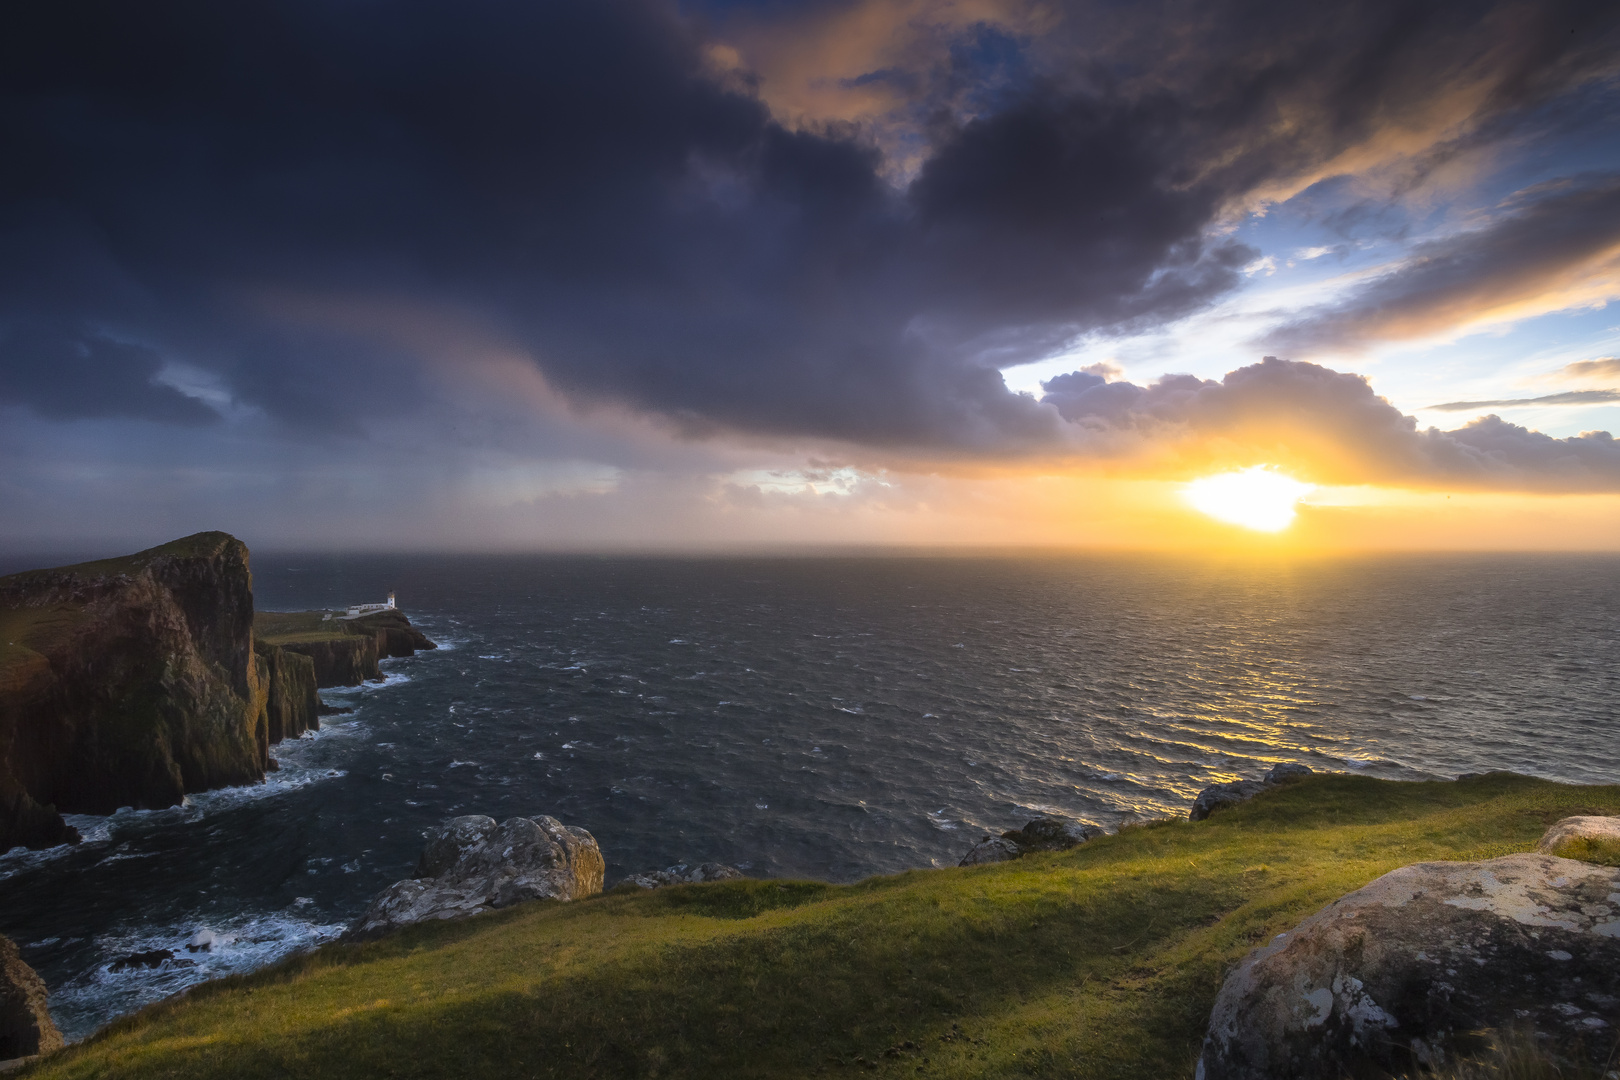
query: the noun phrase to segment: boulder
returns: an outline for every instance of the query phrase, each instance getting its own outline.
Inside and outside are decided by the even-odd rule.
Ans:
[[[959,866],[968,867],[1013,860],[1022,854],[1016,844],[1004,838],[986,835],[968,851],[959,863]]]
[[[47,988],[36,972],[22,959],[15,944],[5,937],[0,937],[0,1062],[53,1051],[62,1047],[64,1042],[47,1009]]]
[[[1308,766],[1298,763],[1284,762],[1273,766],[1263,777],[1263,783],[1270,785],[1307,777],[1314,773]]]
[[[1313,770],[1301,764],[1293,763],[1279,763],[1268,770],[1263,779],[1258,781],[1251,780],[1239,781],[1211,785],[1199,793],[1189,814],[1189,819],[1195,821],[1204,820],[1216,811],[1242,803],[1273,787],[1313,775]]]
[[[965,855],[958,866],[973,866],[1005,861],[1035,852],[1067,850],[1096,837],[1104,835],[1104,831],[1096,826],[1058,818],[1043,817],[1029,821],[1020,830],[1004,832],[998,839],[987,835]]]
[[[140,968],[157,969],[168,963],[171,967],[195,967],[195,961],[176,957],[175,953],[168,949],[155,949],[149,951],[127,954],[114,960],[109,966],[109,970],[114,973],[134,970]]]
[[[682,884],[691,884],[714,881],[742,879],[745,875],[737,868],[722,864],[707,862],[698,865],[678,864],[663,870],[651,871],[633,875],[625,880],[641,888],[649,889]]]
[[[1217,811],[1245,802],[1273,786],[1262,781],[1246,780],[1211,785],[1199,793],[1189,814],[1189,819],[1193,821],[1204,820]]]
[[[1609,865],[1620,865],[1620,817],[1590,816],[1578,816],[1560,819],[1543,836],[1536,848],[1539,853]]]
[[[418,864],[417,877],[397,882],[378,894],[345,934],[348,939],[371,938],[424,920],[461,918],[532,899],[574,900],[602,892],[604,863],[597,843],[587,830],[563,825],[553,817],[511,818],[497,825],[491,817],[473,815],[456,818],[426,833],[427,842]]]
[[[1620,1030],[1620,870],[1538,854],[1518,854],[1475,863],[1426,863],[1400,868],[1335,902],[1248,956],[1226,980],[1215,1003],[1197,1074],[1200,1080],[1260,1080],[1394,1074],[1439,1067],[1482,1048],[1483,1032],[1512,1030],[1528,1034],[1554,1054],[1599,1064],[1612,1050]]]

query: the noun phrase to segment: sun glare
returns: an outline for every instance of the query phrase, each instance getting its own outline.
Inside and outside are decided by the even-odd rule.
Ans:
[[[1263,532],[1278,532],[1294,521],[1297,501],[1314,487],[1279,473],[1268,466],[1261,465],[1238,471],[1203,478],[1190,482],[1185,489],[1185,497],[1194,508],[1218,520]]]

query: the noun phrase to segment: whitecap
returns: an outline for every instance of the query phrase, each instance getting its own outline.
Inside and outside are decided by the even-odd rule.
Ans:
[[[254,970],[338,937],[344,925],[324,923],[286,913],[249,913],[206,926],[192,920],[162,925],[119,928],[96,937],[97,965],[53,989],[49,1003],[54,1018],[71,1042],[84,1038],[107,1017],[127,1013],[208,980]],[[115,972],[110,967],[120,957],[166,949],[175,955],[156,968],[138,967]],[[207,946],[188,953],[186,945],[204,937],[203,930],[212,935]]]

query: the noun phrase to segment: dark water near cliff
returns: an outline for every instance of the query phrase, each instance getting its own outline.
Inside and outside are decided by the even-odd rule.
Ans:
[[[1620,559],[1609,557],[1412,557],[1267,566],[1139,559],[930,559],[340,558],[255,555],[256,601],[269,610],[337,606],[398,591],[402,608],[444,649],[386,663],[386,685],[324,695],[356,710],[276,752],[284,767],[265,785],[195,796],[186,808],[74,819],[88,837],[81,847],[0,857],[0,925],[53,987],[52,1010],[69,1037],[204,977],[251,968],[336,934],[377,889],[410,872],[425,828],[454,813],[551,814],[596,834],[614,879],[687,859],[731,862],[757,875],[851,879],[918,866],[953,865],[983,831],[1017,826],[1039,811],[1113,826],[1129,815],[1180,814],[1204,784],[1258,774],[1278,760],[1407,780],[1502,768],[1575,782],[1620,782]],[[195,966],[111,973],[116,956],[170,948]],[[223,938],[213,950],[188,955],[183,943],[205,926]]]

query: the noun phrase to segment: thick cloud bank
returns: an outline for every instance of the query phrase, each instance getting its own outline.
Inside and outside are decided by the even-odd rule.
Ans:
[[[1182,317],[1234,289],[1253,251],[1220,235],[1221,216],[1247,200],[1416,146],[1443,154],[1447,139],[1511,134],[1516,118],[1615,69],[1614,8],[1599,2],[1364,2],[1321,13],[1285,2],[1053,7],[1041,40],[1010,41],[970,112],[927,113],[913,177],[897,187],[877,145],[858,126],[784,127],[743,72],[720,69],[695,25],[658,0],[242,1],[63,0],[11,9],[0,36],[0,399],[57,419],[116,416],[193,426],[245,408],[294,426],[342,429],[357,413],[382,418],[433,411],[426,366],[456,363],[442,336],[378,325],[377,310],[408,310],[529,358],[564,395],[662,414],[692,429],[814,436],[927,451],[1006,453],[1077,446],[1073,423],[1135,423],[1185,399],[1186,424],[1320,395],[1367,399],[1339,416],[1343,441],[1390,470],[1487,478],[1531,465],[1492,466],[1499,452],[1567,476],[1607,475],[1596,440],[1513,444],[1505,424],[1443,438],[1416,432],[1354,379],[1317,388],[1165,381],[1149,388],[1056,386],[1049,406],[1006,390],[998,369],[1042,358],[1079,335],[1127,332]],[[1305,337],[1367,321],[1341,311],[1291,331]],[[980,78],[988,47],[960,51],[959,77]],[[1588,199],[1608,214],[1615,189],[1601,186],[1548,199]],[[1468,262],[1466,253],[1434,252],[1425,265]],[[1123,415],[1104,406],[1136,393]]]
[[[1311,364],[1266,357],[1262,362],[1233,371],[1217,382],[1188,375],[1169,376],[1145,387],[1078,371],[1044,382],[1045,400],[1095,444],[1121,448],[1137,443],[1168,445],[1180,440],[1219,453],[1223,448],[1242,463],[1260,460],[1302,468],[1315,479],[1338,482],[1370,482],[1550,492],[1620,491],[1620,444],[1604,431],[1559,440],[1488,415],[1452,432],[1423,428],[1375,393],[1364,378]]]

